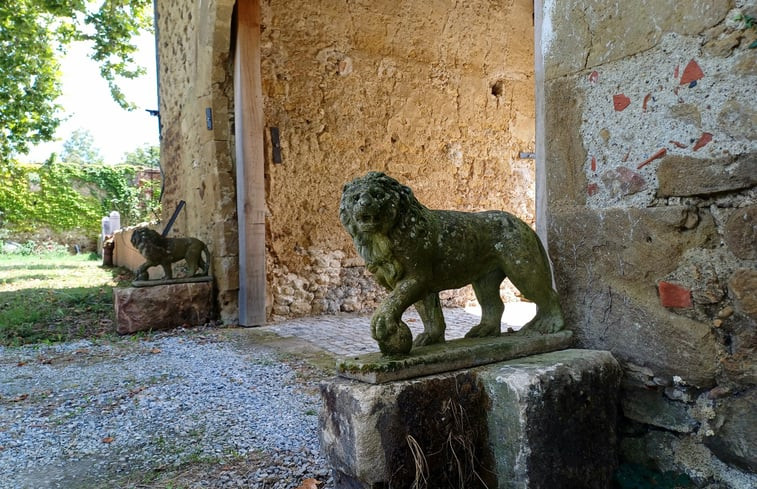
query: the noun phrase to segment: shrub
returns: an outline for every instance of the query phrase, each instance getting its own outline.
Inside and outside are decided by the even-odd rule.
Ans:
[[[149,186],[138,187],[136,180],[137,167],[129,165],[89,165],[83,166],[63,163],[51,162],[41,165],[26,165],[15,163],[0,163],[0,225],[13,233],[32,232],[42,228],[60,231],[80,229],[92,236],[99,234],[101,218],[114,210],[120,212],[122,225],[130,225],[149,219],[149,214],[157,210],[159,195]]]

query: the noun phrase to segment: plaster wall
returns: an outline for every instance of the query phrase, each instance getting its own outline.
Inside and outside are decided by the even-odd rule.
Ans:
[[[757,51],[752,47],[757,34],[746,18],[757,16],[754,0],[709,0],[636,2],[540,1],[540,42],[545,84],[543,136],[548,241],[558,288],[571,327],[575,328],[582,347],[611,350],[625,368],[623,407],[626,423],[622,445],[626,461],[686,474],[697,486],[745,488],[757,486],[757,421],[755,417],[757,289],[757,111],[752,94],[757,83]]]
[[[347,2],[343,1],[262,1],[261,49],[263,102],[265,118],[266,237],[269,319],[344,311],[371,311],[383,294],[367,274],[338,218],[338,203],[343,183],[370,170],[385,171],[413,188],[419,200],[430,207],[466,210],[507,209],[533,224],[534,162],[518,157],[519,152],[534,152],[533,26],[531,2],[524,0],[451,2],[435,0],[404,2],[393,0]],[[181,198],[187,202],[173,233],[196,235],[212,246],[220,312],[225,321],[235,321],[238,253],[235,207],[232,52],[233,1],[186,2],[158,0],[163,170],[166,174],[165,219]],[[272,163],[271,127],[279,129],[282,163]],[[472,294],[466,291],[447,294],[447,301],[461,301]],[[212,109],[212,129],[206,124],[206,108]]]

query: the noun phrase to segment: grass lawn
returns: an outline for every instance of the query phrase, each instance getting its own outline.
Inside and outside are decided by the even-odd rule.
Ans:
[[[100,258],[95,255],[42,254],[37,255],[0,254],[0,345],[15,346],[24,344],[57,342],[108,335],[114,332],[113,288],[122,280],[132,279],[127,275],[119,275],[123,270],[102,267]]]

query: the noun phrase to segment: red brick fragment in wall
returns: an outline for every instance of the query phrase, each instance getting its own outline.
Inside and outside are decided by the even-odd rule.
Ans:
[[[599,187],[597,183],[592,183],[587,186],[587,192],[589,196],[593,196],[599,191]]]
[[[591,170],[592,172],[596,171],[597,166],[596,157],[592,156],[591,163]]]
[[[688,146],[680,142],[673,140],[668,141],[675,146],[679,148],[685,148]]]
[[[619,94],[613,95],[613,103],[615,111],[621,111],[628,107],[631,101],[630,98],[621,93]]]
[[[651,97],[651,93],[649,93],[644,97],[643,101],[642,108],[645,113],[647,109],[648,100],[649,101]]]
[[[646,160],[638,165],[636,169],[640,169],[647,165],[653,161],[664,156],[667,152],[667,148],[662,148],[659,150],[651,156]]]
[[[699,139],[695,144],[692,151],[696,151],[711,142],[713,137],[711,133],[705,132],[704,132]]]
[[[679,285],[663,281],[658,283],[658,292],[661,303],[663,307],[676,308],[688,308],[692,307],[691,291]]]
[[[683,73],[680,80],[680,85],[684,85],[700,79],[704,77],[704,74],[699,65],[692,59],[687,65],[684,69]]]
[[[675,69],[674,70],[674,78],[678,78],[679,74],[679,65],[676,65]]]
[[[593,71],[589,76],[588,81],[593,84],[597,82],[598,80],[599,75],[597,71]]]

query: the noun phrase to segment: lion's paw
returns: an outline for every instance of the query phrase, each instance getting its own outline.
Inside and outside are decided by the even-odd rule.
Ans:
[[[371,321],[371,333],[373,338],[377,341],[382,341],[391,336],[397,331],[398,325],[397,321],[389,316],[375,313]]]
[[[478,325],[471,328],[465,336],[465,338],[476,338],[491,337],[495,337],[500,335],[500,325],[496,324],[494,325],[482,324],[484,323]]]
[[[564,321],[561,314],[553,315],[546,315],[541,316],[537,314],[537,316],[521,328],[517,333],[519,335],[525,336],[541,334],[550,334],[558,332],[564,328]]]
[[[434,335],[424,332],[416,336],[413,342],[413,346],[417,347],[435,344],[444,343],[445,341],[444,336]]]

